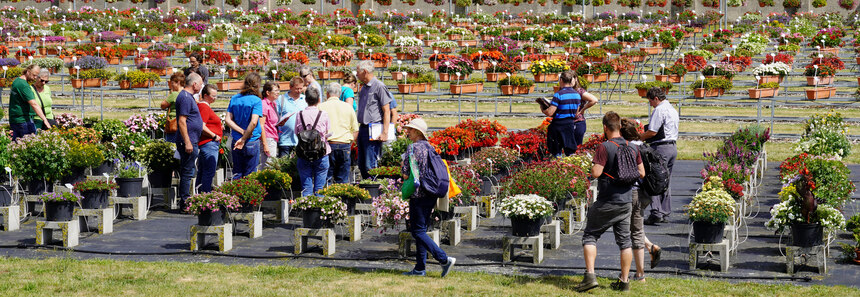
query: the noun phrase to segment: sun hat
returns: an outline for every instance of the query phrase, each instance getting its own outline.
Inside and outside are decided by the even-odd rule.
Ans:
[[[406,128],[411,128],[420,131],[425,139],[428,139],[427,132],[427,125],[425,121],[421,118],[417,118],[412,120],[409,124],[405,125]]]

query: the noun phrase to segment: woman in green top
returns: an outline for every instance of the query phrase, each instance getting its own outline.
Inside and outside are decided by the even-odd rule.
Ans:
[[[40,78],[33,82],[32,86],[36,95],[37,102],[42,108],[45,117],[52,126],[55,125],[54,116],[52,112],[52,105],[51,90],[48,85],[50,73],[48,69],[42,68],[39,74]],[[31,109],[30,115],[34,122],[36,129],[44,129],[44,124],[38,116],[35,111]]]
[[[175,72],[170,78],[168,84],[170,91],[166,99],[162,102],[160,106],[162,110],[170,110],[167,114],[167,118],[168,122],[175,118],[175,102],[179,93],[183,89],[185,82],[185,75],[181,72]],[[175,142],[176,133],[167,133],[165,132],[164,136],[166,141]]]

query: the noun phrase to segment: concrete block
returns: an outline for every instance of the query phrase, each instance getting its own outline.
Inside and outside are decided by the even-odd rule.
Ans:
[[[461,241],[461,234],[460,230],[461,226],[459,218],[455,218],[451,220],[443,221],[440,223],[441,227],[441,231],[445,234],[442,235],[447,238],[449,245],[454,246],[458,245]]]
[[[515,247],[531,248],[532,250],[534,264],[540,264],[543,260],[543,250],[544,248],[543,235],[539,235],[535,236],[529,237],[505,236],[503,237],[502,252],[503,262],[510,262],[513,257],[514,259]]]
[[[114,207],[109,207],[102,209],[85,209],[77,208],[74,210],[74,214],[78,219],[81,229],[88,229],[86,217],[96,217],[98,224],[98,230],[97,230],[99,234],[108,234],[113,232]]]
[[[480,198],[482,216],[489,218],[495,218],[497,211],[495,202],[497,197],[489,196],[484,196]]]
[[[786,271],[790,274],[795,274],[795,265],[799,259],[803,259],[802,263],[807,263],[810,257],[815,259],[819,274],[828,274],[827,265],[827,249],[825,245],[821,245],[809,247],[790,246],[786,246],[785,256],[786,262]]]
[[[548,245],[550,249],[557,249],[560,247],[561,237],[561,222],[558,220],[553,220],[548,224],[542,225],[540,229],[541,235],[544,236],[544,242]]]
[[[407,258],[411,252],[412,245],[414,241],[414,239],[409,231],[403,231],[399,233],[398,248],[398,253],[401,258]],[[438,229],[426,232],[429,237],[438,245],[440,244],[441,240],[441,235]],[[428,252],[428,258],[432,257]]]
[[[258,238],[262,236],[263,224],[262,211],[254,211],[247,213],[231,213],[231,218],[234,220],[247,222],[249,230],[249,238]]]
[[[0,217],[2,217],[2,220],[0,220],[0,224],[2,224],[4,231],[15,231],[20,229],[20,206],[16,205],[11,205],[13,206],[0,207]]]
[[[349,237],[349,242],[353,242],[361,240],[362,232],[362,224],[364,215],[356,214],[347,218],[347,225]]]
[[[219,251],[224,252],[228,251],[232,249],[232,224],[226,223],[224,225],[216,226],[209,226],[191,225],[190,248],[192,251],[196,251],[205,244],[204,239],[205,239],[204,234],[214,234],[218,236],[218,241]]]
[[[278,221],[282,224],[288,223],[289,219],[289,215],[291,208],[290,201],[287,199],[280,199],[282,200],[270,201],[262,201],[262,209],[274,209],[274,213]]]
[[[122,206],[123,205],[130,205],[132,209],[132,218],[135,220],[146,220],[148,213],[148,202],[146,196],[142,196],[138,197],[109,197],[109,202],[110,206],[116,208],[116,205]]]
[[[335,236],[336,234],[334,230],[329,228],[319,229],[297,228],[294,233],[294,240],[295,246],[294,248],[295,254],[301,254],[308,246],[308,238],[317,238],[322,241],[323,255],[330,258],[336,251]]]
[[[729,241],[724,240],[719,243],[710,244],[706,244],[691,242],[689,246],[689,262],[690,270],[695,270],[697,265],[699,254],[701,252],[718,252],[720,255],[720,266],[722,272],[727,272],[730,265],[730,260]]]
[[[80,230],[80,226],[77,220],[73,220],[69,221],[36,221],[36,244],[41,245],[45,245],[50,242],[53,236],[53,232],[59,230],[62,234],[63,247],[73,247],[79,245]]]
[[[462,220],[462,226],[468,231],[473,231],[477,229],[478,223],[478,206],[454,206],[454,213],[461,215],[459,216]]]

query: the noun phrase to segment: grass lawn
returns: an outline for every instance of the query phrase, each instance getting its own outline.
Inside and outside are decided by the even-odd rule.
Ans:
[[[326,268],[298,268],[290,266],[256,266],[226,265],[210,263],[136,262],[108,260],[77,260],[54,258],[39,260],[12,258],[0,258],[0,295],[7,296],[283,296],[291,295],[308,296],[431,296],[471,295],[492,296],[568,296],[577,294],[573,289],[582,276],[556,276],[536,277],[454,272],[444,279],[438,278],[438,270],[425,278],[407,277],[400,275],[401,271],[383,270],[372,272],[364,272],[352,269]],[[751,283],[731,284],[721,281],[673,278],[651,278],[645,283],[634,283],[631,292],[622,294],[608,289],[611,279],[600,279],[601,288],[592,290],[589,294],[636,296],[695,296],[707,291],[717,296],[847,296],[860,294],[860,290],[841,286],[827,286],[767,285]]]

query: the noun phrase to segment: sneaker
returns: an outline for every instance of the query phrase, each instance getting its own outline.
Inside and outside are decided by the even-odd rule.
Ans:
[[[646,225],[657,225],[657,223],[661,222],[662,219],[655,216],[650,216],[646,219],[645,219],[643,223]]]
[[[623,282],[619,280],[613,283],[612,283],[610,287],[614,290],[621,291],[629,291],[630,289],[630,283],[628,282]]]
[[[661,218],[659,222],[662,223],[669,223],[668,218],[668,216],[666,217]]]
[[[575,288],[577,292],[585,292],[594,288],[598,286],[598,283],[596,279],[596,275],[593,273],[585,273],[583,277],[583,279],[579,285]]]
[[[426,276],[426,271],[422,270],[423,271],[414,270],[413,268],[413,270],[406,272],[403,273],[403,275],[410,276]]]
[[[447,263],[443,264],[442,266],[442,270],[441,277],[444,277],[449,273],[451,268],[455,265],[456,259],[457,258],[449,257],[447,259]]]
[[[649,252],[651,258],[650,265],[652,269],[658,266],[660,262],[662,249],[658,246],[656,245],[652,245],[652,247]]]

